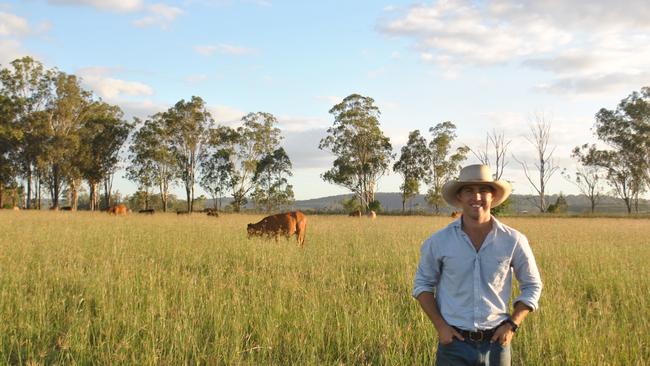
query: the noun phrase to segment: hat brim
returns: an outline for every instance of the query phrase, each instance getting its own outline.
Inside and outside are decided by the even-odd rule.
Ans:
[[[512,187],[507,181],[501,180],[497,180],[495,181],[449,181],[443,185],[442,192],[443,199],[451,206],[460,208],[462,205],[457,196],[458,191],[464,186],[473,184],[486,185],[494,188],[495,192],[493,195],[493,199],[490,207],[493,208],[498,206],[507,200],[512,191]]]

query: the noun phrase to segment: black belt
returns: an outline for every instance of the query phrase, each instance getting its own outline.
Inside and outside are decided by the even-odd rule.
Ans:
[[[471,340],[475,342],[488,341],[491,339],[495,332],[498,327],[493,328],[485,330],[469,331],[458,328],[454,326],[453,328],[459,332],[465,339]]]

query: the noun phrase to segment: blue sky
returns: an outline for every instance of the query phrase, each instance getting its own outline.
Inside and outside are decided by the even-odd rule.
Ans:
[[[510,153],[532,163],[533,148],[525,139],[535,114],[543,114],[552,125],[550,146],[556,146],[554,156],[559,167],[573,170],[575,164],[568,155],[573,146],[596,141],[591,132],[595,113],[602,107],[613,109],[622,98],[650,83],[650,8],[645,0],[576,2],[572,1],[446,1],[415,3],[398,1],[332,1],[328,2],[204,0],[171,1],[125,0],[42,0],[0,1],[0,62],[3,66],[15,58],[30,54],[45,64],[82,77],[85,86],[110,103],[120,105],[127,115],[144,118],[194,94],[204,98],[217,122],[235,126],[243,114],[262,110],[277,116],[285,138],[283,143],[295,167],[292,183],[298,200],[347,192],[342,188],[323,182],[319,175],[329,168],[333,157],[316,147],[333,121],[327,110],[353,92],[374,98],[382,113],[380,124],[398,153],[410,130],[419,129],[426,136],[433,125],[449,120],[458,125],[458,142],[477,149],[491,130],[503,131],[510,141]],[[504,177],[512,181],[516,194],[533,192],[517,162],[509,155]],[[576,189],[557,173],[549,183],[549,192],[576,193]],[[390,174],[380,179],[378,191],[399,191],[400,177]],[[136,187],[117,175],[115,184],[122,194],[132,193]]]

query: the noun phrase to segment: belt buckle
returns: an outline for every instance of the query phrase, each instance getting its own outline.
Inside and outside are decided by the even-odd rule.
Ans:
[[[483,339],[484,335],[482,331],[478,330],[477,332],[469,332],[469,339],[475,342],[479,342],[483,341]],[[475,335],[477,336],[475,339]]]

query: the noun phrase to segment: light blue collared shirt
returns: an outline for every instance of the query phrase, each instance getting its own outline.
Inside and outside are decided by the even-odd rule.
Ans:
[[[461,219],[456,220],[443,229],[435,233],[424,242],[421,248],[421,255],[414,282],[413,296],[417,298],[423,291],[435,294],[438,308],[443,318],[448,324],[465,330],[490,329],[496,327],[509,316],[509,301],[511,294],[513,270],[518,281],[521,294],[512,303],[520,301],[534,310],[538,309],[538,303],[542,288],[541,278],[531,249],[527,239],[523,234],[501,223],[492,216],[493,226],[477,253],[468,236],[461,228]]]

